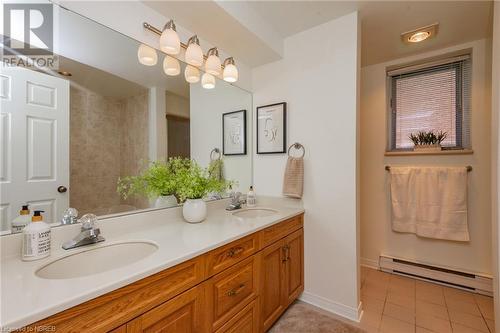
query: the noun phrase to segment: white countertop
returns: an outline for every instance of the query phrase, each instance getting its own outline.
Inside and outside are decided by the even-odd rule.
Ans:
[[[100,222],[99,226],[106,242],[66,251],[60,247],[63,242],[70,239],[79,232],[80,225],[52,228],[52,252],[50,257],[35,262],[23,262],[20,258],[20,250],[21,238],[19,234],[0,237],[2,256],[0,264],[1,288],[0,331],[17,329],[124,286],[207,252],[213,249],[304,212],[300,201],[290,199],[272,198],[259,198],[259,206],[276,209],[278,213],[268,217],[249,219],[240,219],[224,209],[227,204],[227,200],[208,203],[208,217],[204,222],[197,224],[190,224],[183,221],[180,207],[111,218]],[[34,274],[37,269],[58,258],[94,247],[106,246],[111,243],[132,240],[147,240],[158,244],[158,250],[148,257],[127,266],[92,275],[77,278],[52,280],[39,278]]]

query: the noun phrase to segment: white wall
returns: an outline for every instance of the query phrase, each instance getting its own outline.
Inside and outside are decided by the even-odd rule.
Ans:
[[[467,271],[491,274],[491,196],[490,192],[491,176],[490,168],[491,148],[490,124],[491,118],[490,96],[491,90],[490,82],[491,64],[491,40],[481,40],[445,49],[362,68],[361,109],[361,255],[363,263],[376,265],[380,254],[384,254]],[[472,123],[471,128],[473,155],[437,156],[416,156],[390,157],[384,156],[386,145],[386,109],[386,67],[402,64],[440,55],[455,51],[472,48]],[[384,165],[455,165],[459,166],[472,165],[473,171],[469,173],[468,204],[468,219],[471,242],[454,242],[421,238],[413,234],[396,233],[391,230],[390,217],[390,204],[388,186],[388,173],[384,170]]]
[[[191,157],[203,166],[208,166],[210,159],[210,153],[212,149],[216,147],[222,150],[222,114],[229,112],[247,109],[247,155],[223,156],[224,168],[224,177],[228,180],[239,182],[234,188],[234,190],[246,193],[252,183],[252,117],[252,94],[221,81],[216,84],[215,89],[205,89],[198,85],[191,85],[190,90],[190,129]]]
[[[495,2],[494,7],[493,47],[492,81],[492,185],[492,198],[493,244],[494,248],[493,255],[493,268],[495,279],[494,289],[495,301],[496,332],[500,332],[500,302],[499,269],[499,261],[500,255],[499,240],[500,236],[499,232],[500,214],[500,198],[498,192],[500,188],[500,132],[499,130],[500,126],[500,2]]]
[[[307,151],[305,158],[305,181],[303,201],[306,212],[305,219],[305,290],[302,299],[357,321],[359,301],[358,291],[356,185],[356,150],[358,49],[358,13],[353,13],[304,31],[285,39],[285,59],[253,69],[254,107],[284,101],[288,103],[288,143],[301,142]],[[257,194],[281,195],[283,173],[286,161],[286,154],[273,155],[254,155],[254,180]]]

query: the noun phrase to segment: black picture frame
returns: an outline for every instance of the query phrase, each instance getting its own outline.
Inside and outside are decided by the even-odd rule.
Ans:
[[[256,138],[257,154],[279,154],[286,153],[287,145],[287,103],[283,102],[277,103],[266,105],[256,107],[256,134],[257,132]],[[282,114],[283,112],[282,119],[282,146],[275,150],[268,151],[262,151],[262,147],[259,146],[260,136],[261,134],[259,128],[259,115],[262,109],[277,106],[282,105]]]
[[[224,113],[222,115],[222,139],[223,155],[227,156],[231,156],[246,155],[247,153],[247,110],[246,109]],[[231,153],[226,152],[227,146],[226,148],[225,139],[225,122],[226,118],[230,115],[236,114],[237,113],[242,113],[243,115],[243,141],[244,139],[243,148],[243,152]]]

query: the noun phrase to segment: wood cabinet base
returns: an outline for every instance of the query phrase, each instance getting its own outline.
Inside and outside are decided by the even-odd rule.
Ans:
[[[171,333],[227,333],[255,333],[267,331],[292,302],[303,292],[304,285],[303,230],[303,214],[292,218],[218,248],[181,264],[69,309],[30,325],[20,330],[36,332],[48,326],[56,328],[51,332],[101,332],[124,333],[154,332]]]

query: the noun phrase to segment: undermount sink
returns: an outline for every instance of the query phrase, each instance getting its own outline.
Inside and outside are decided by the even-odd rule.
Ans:
[[[233,215],[238,217],[245,218],[258,218],[267,217],[275,214],[279,211],[273,209],[263,208],[247,208],[249,209],[244,209],[233,213]]]
[[[75,253],[56,260],[38,269],[35,273],[38,277],[46,279],[65,279],[76,278],[96,274],[129,265],[147,257],[153,253],[158,249],[157,245],[151,242],[143,241],[128,242],[116,243],[94,248],[90,248],[82,252]]]

